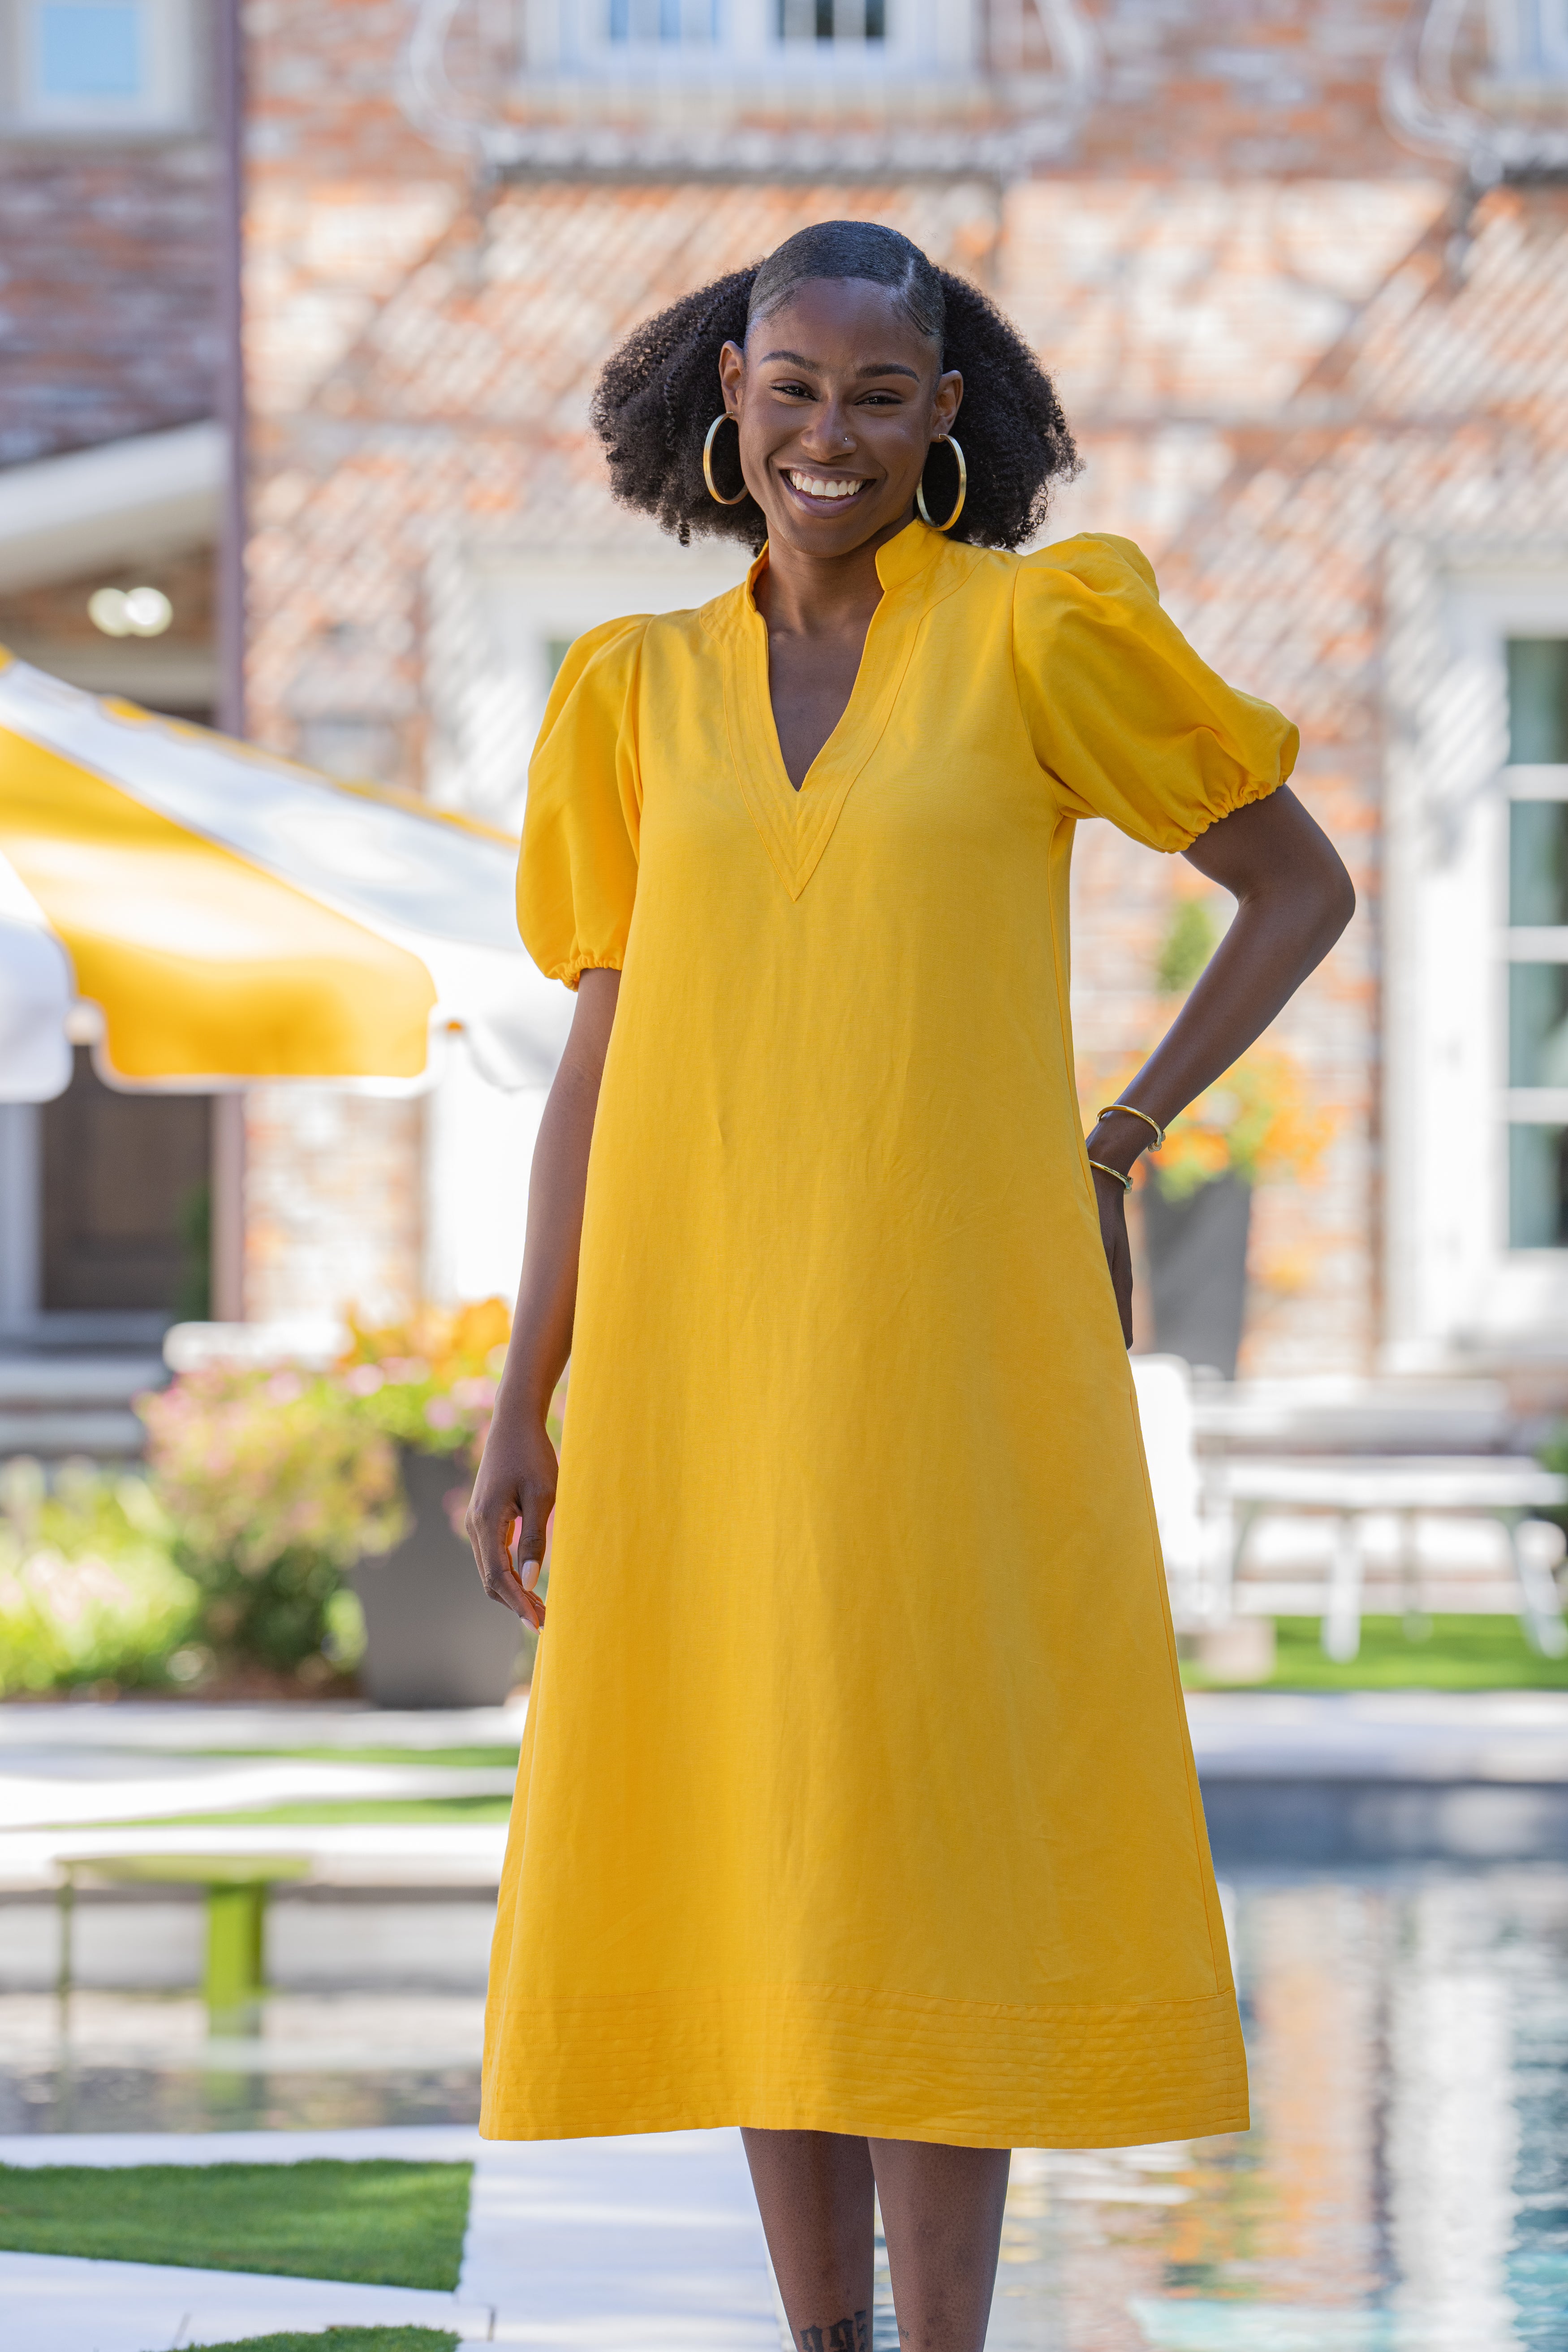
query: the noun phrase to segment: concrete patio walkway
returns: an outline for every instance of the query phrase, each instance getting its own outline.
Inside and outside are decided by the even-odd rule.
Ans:
[[[309,2158],[396,2157],[474,2163],[474,2182],[459,2284],[454,2295],[346,2283],[0,2252],[0,2305],[6,2313],[6,2340],[29,2352],[169,2352],[283,2331],[394,2324],[454,2330],[463,2347],[508,2343],[547,2352],[778,2352],[780,2336],[770,2274],[738,2132],[689,2133],[550,2144],[485,2143],[469,2128],[440,2126],[311,2132],[21,2136],[0,2139],[0,2161],[15,2164],[288,2163]]]

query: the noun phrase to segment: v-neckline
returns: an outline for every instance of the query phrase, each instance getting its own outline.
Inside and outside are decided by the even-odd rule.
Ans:
[[[927,545],[937,535],[914,521],[876,553],[883,596],[871,615],[853,688],[839,719],[795,788],[785,767],[772,703],[768,629],[755,601],[754,587],[768,559],[765,546],[737,593],[736,625],[730,634],[725,665],[727,713],[732,758],[744,800],[781,880],[793,899],[798,899],[819,863],[850,790],[884,733],[911,654],[915,631],[908,626],[908,587],[924,572],[937,550]]]

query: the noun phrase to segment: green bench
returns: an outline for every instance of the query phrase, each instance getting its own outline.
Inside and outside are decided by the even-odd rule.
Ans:
[[[265,1991],[265,1941],[267,1906],[272,1886],[306,1876],[310,1867],[308,1858],[294,1856],[149,1854],[73,1857],[61,1864],[58,1992],[62,2003],[69,2000],[74,1984],[73,1957],[75,1901],[79,1877],[120,1885],[196,1885],[205,1890],[205,1946],[202,1990],[213,2032],[245,2020]]]

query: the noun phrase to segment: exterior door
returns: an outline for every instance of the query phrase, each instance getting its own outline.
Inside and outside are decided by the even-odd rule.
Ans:
[[[72,1081],[64,1094],[43,1108],[41,1121],[41,1307],[44,1313],[156,1314],[167,1321],[205,1318],[209,1311],[211,1099],[205,1096],[116,1093],[98,1078],[86,1048],[77,1048]]]

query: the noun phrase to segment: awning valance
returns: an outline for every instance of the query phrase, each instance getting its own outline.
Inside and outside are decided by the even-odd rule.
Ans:
[[[206,730],[80,692],[0,653],[0,1099],[47,1099],[67,1082],[72,1007],[83,999],[101,1013],[104,1075],[123,1083],[206,1088],[281,1077],[416,1079],[426,1068],[430,1029],[462,1028],[479,1069],[503,1087],[542,1084],[552,1075],[570,1017],[570,999],[542,978],[520,946],[513,911],[515,842],[489,828],[367,787],[343,785]]]

